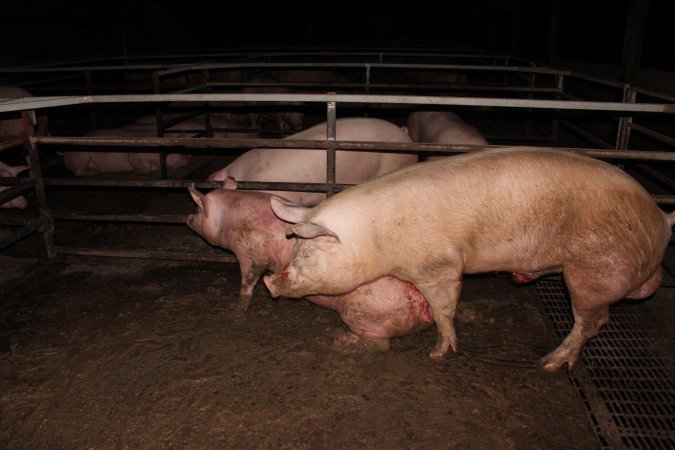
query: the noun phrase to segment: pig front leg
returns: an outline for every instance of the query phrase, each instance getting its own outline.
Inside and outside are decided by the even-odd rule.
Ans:
[[[598,308],[588,309],[582,309],[574,306],[573,301],[573,309],[575,320],[573,328],[558,347],[539,361],[542,366],[546,371],[555,372],[567,362],[568,368],[572,369],[584,344],[598,333],[600,329],[609,319],[609,306],[605,305]]]
[[[446,355],[449,348],[452,348],[453,352],[457,353],[457,338],[453,322],[457,304],[462,284],[461,275],[454,279],[448,280],[432,284],[415,284],[418,289],[428,301],[437,329],[437,343],[428,356],[434,359],[439,359]]]
[[[238,300],[232,307],[232,309],[243,314],[248,309],[253,293],[253,291],[258,281],[267,268],[262,268],[254,264],[253,260],[246,258],[238,258],[240,264],[241,278],[241,286]]]

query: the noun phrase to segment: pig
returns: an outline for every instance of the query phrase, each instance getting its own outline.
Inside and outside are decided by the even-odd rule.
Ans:
[[[0,136],[19,136],[25,133],[20,112],[13,112],[11,113],[4,113],[0,115]],[[33,97],[33,94],[26,90],[15,86],[5,85],[0,85],[0,98],[14,98]],[[48,129],[48,121],[46,116],[42,115],[37,115],[37,122],[35,132],[35,136],[46,136],[49,134]]]
[[[30,168],[28,165],[24,165],[12,167],[0,161],[0,178],[5,177],[15,177],[21,172]],[[28,205],[26,198],[22,196],[18,196],[10,200],[0,204],[0,208],[12,208],[25,209]],[[5,186],[0,186],[0,192],[10,189]]]
[[[143,174],[158,170],[160,166],[159,154],[155,152],[108,152],[66,151],[63,155],[65,166],[77,176],[92,175],[107,173],[133,172]],[[120,128],[97,130],[86,134],[87,137],[107,137],[134,138],[153,137],[157,136],[155,115],[140,118],[132,123]],[[204,117],[196,117],[168,128],[167,131],[190,130],[204,129]],[[189,164],[189,156],[181,154],[168,154],[166,158],[166,165],[169,170],[183,167]],[[194,137],[198,133],[188,132],[178,134],[174,133],[166,133],[172,137]],[[212,127],[228,127],[231,123],[225,123],[221,120],[212,120]],[[214,137],[224,137],[225,133],[214,133]]]
[[[277,149],[259,148],[246,152],[226,167],[208,176],[208,180],[222,181],[229,176],[241,181],[294,182],[311,183],[326,183],[326,153],[322,151],[302,149]],[[361,183],[367,180],[417,162],[416,154],[376,152],[336,151],[336,182],[343,184]],[[372,118],[343,118],[336,121],[336,140],[400,142],[411,142],[409,136],[399,127],[384,120]],[[306,192],[277,192],[282,196],[297,203],[308,205],[318,204],[326,194]],[[287,137],[287,139],[310,140],[326,140],[326,122]]]
[[[228,177],[222,189],[213,190],[206,195],[202,194],[192,186],[187,187],[199,210],[187,217],[187,226],[212,245],[233,251],[239,261],[241,273],[241,288],[235,310],[243,312],[248,308],[254,287],[263,273],[270,271],[274,272],[286,264],[293,248],[295,239],[286,237],[285,230],[287,224],[277,218],[271,208],[270,194],[252,191],[236,191],[236,180]],[[307,300],[336,311],[351,330],[337,337],[336,344],[351,346],[363,344],[368,348],[383,351],[389,349],[389,337],[408,335],[430,326],[433,322],[427,301],[413,285],[391,277],[386,277],[361,286],[354,291],[337,296],[310,296]]]
[[[469,145],[487,145],[488,143],[478,130],[464,122],[457,114],[451,112],[441,111],[417,111],[410,114],[407,123],[408,132],[411,138],[415,142],[446,144]],[[427,156],[425,160],[432,160],[443,156]]]
[[[642,299],[654,293],[661,283],[661,261],[675,221],[675,212],[668,214],[659,209],[646,190],[623,171],[607,163],[569,152],[517,147],[481,151],[420,163],[340,192],[311,209],[274,196],[271,201],[276,216],[291,224],[287,232],[299,237],[288,264],[263,280],[273,296],[339,295],[386,275],[410,282],[428,299],[437,328],[437,342],[429,356],[441,359],[449,349],[458,350],[453,320],[464,273],[511,272],[528,281],[546,273],[561,272],[571,297],[575,324],[560,346],[539,360],[545,370],[556,371],[566,363],[572,369],[585,342],[596,334],[609,319],[609,305],[621,299]]]
[[[112,173],[133,172],[139,174],[144,174],[160,169],[160,154],[151,152],[119,152],[95,151],[91,152],[83,151],[64,151],[63,156],[65,166],[77,176],[84,176],[97,175],[103,173]],[[151,130],[139,129],[129,129],[119,128],[117,129],[103,129],[87,133],[85,137],[126,138],[141,138],[153,137],[157,134]],[[176,169],[187,165],[189,161],[187,156],[179,154],[168,154],[166,158],[166,169]]]

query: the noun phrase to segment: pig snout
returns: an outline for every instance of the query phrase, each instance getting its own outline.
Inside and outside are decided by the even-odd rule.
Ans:
[[[190,214],[187,218],[187,225],[191,230],[200,235],[202,234],[201,231],[201,221],[202,215],[200,214]]]

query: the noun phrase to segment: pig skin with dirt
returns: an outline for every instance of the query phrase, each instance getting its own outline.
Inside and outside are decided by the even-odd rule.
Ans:
[[[286,237],[286,224],[275,216],[270,205],[271,194],[251,191],[236,191],[236,183],[231,177],[225,181],[225,188],[214,190],[205,195],[190,186],[188,190],[198,207],[197,212],[188,216],[187,223],[190,228],[212,245],[231,250],[238,257],[241,273],[241,284],[239,300],[235,307],[239,311],[245,311],[249,305],[253,289],[262,275],[268,271],[275,272],[287,262],[296,239]],[[389,349],[389,337],[407,335],[430,326],[433,322],[428,304],[419,291],[410,284],[391,277],[386,277],[360,287],[352,292],[337,296],[309,296],[308,300],[338,312],[342,320],[352,330],[337,337],[336,343],[350,346],[362,343],[371,348],[383,351]]]
[[[571,297],[575,324],[560,346],[539,361],[547,371],[555,371],[566,363],[572,368],[584,343],[609,320],[609,305],[624,298],[641,299],[653,294],[661,283],[661,261],[675,221],[675,213],[664,214],[643,187],[617,167],[586,157],[562,151],[521,148],[508,148],[476,152],[417,164],[336,194],[312,209],[273,197],[272,208],[281,219],[293,224],[291,230],[299,238],[287,265],[263,280],[273,296],[339,295],[386,275],[413,283],[429,302],[437,328],[437,342],[430,355],[433,359],[443,357],[450,346],[456,352],[457,342],[453,321],[464,273],[511,272],[531,280],[545,273],[561,272]]]
[[[30,166],[26,165],[12,167],[0,162],[0,178],[5,177],[15,177],[21,172],[30,168]],[[28,205],[26,198],[20,195],[10,200],[0,204],[0,208],[12,208],[25,209]],[[0,186],[0,192],[10,189],[4,186]]]
[[[258,148],[246,152],[226,167],[209,175],[208,180],[221,181],[231,176],[238,181],[294,182],[305,183],[326,183],[326,151],[300,149],[278,149]],[[417,162],[416,154],[376,152],[344,151],[339,150],[336,154],[336,182],[342,184],[353,184],[360,183]],[[336,120],[336,140],[350,141],[412,142],[407,133],[397,126],[384,120],[372,118],[345,118]],[[275,193],[297,203],[305,205],[315,205],[325,198],[325,194],[306,192],[280,192]],[[326,140],[326,122],[307,129],[286,138],[297,140]]]

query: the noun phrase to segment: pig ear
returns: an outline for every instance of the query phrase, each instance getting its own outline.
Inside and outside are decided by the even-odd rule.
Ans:
[[[223,182],[222,188],[225,189],[232,190],[236,190],[238,186],[237,181],[232,177],[228,176]]]
[[[272,209],[277,217],[285,222],[294,223],[302,222],[305,218],[307,213],[310,209],[294,203],[288,200],[273,195],[270,200]]]
[[[286,231],[287,235],[293,234],[304,239],[312,239],[321,236],[329,236],[334,238],[340,243],[339,237],[334,232],[323,226],[310,222],[303,222],[301,223],[297,223],[288,227]]]
[[[193,184],[192,184],[188,186],[188,190],[191,196],[194,201],[198,206],[200,209],[204,209],[204,196],[201,192],[197,191]]]

